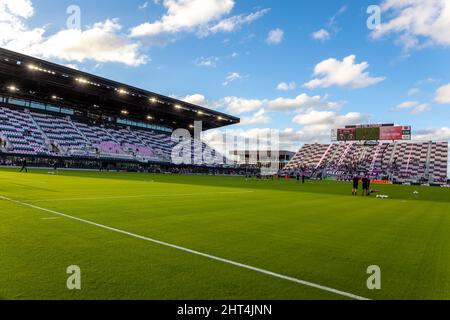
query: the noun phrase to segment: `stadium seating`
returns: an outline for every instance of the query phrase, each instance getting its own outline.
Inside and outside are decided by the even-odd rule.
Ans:
[[[339,144],[305,144],[282,171],[287,172],[295,172],[300,171],[312,177],[334,177],[340,179],[350,179],[353,175],[362,173],[369,176],[373,179],[388,179],[402,181],[416,181],[425,180],[439,182],[443,182],[447,180],[448,157],[448,142],[398,142],[360,143],[354,142]]]
[[[24,155],[34,155],[49,154],[51,153],[47,146],[45,137],[38,126],[33,121],[30,114],[25,112],[21,112],[6,108],[0,108],[0,136],[3,136],[9,145],[8,152]]]
[[[21,155],[30,155],[82,157],[87,157],[109,159],[163,162],[171,162],[173,149],[179,142],[166,133],[136,129],[136,130],[121,126],[107,127],[95,124],[89,124],[75,120],[68,116],[52,115],[13,108],[7,105],[0,105],[0,139],[6,142],[7,147],[0,151]],[[194,159],[194,146],[199,150],[208,150],[211,155],[219,157],[220,155],[203,143],[190,139],[186,142],[185,150],[189,150],[189,144],[191,145],[192,159]]]

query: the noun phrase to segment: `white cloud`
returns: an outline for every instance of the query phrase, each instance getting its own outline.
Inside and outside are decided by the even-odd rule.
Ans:
[[[426,103],[422,103],[424,104],[420,104],[412,109],[411,112],[412,116],[413,115],[421,114],[422,113],[431,111],[432,109],[431,105]]]
[[[34,45],[39,44],[42,40],[45,29],[43,28],[39,28],[29,29],[25,22],[34,15],[34,9],[30,0],[0,0],[0,46],[9,49],[22,52]]]
[[[45,58],[53,58],[71,61],[83,62],[86,60],[93,60],[99,62],[118,62],[133,66],[138,66],[148,62],[148,57],[144,55],[139,54],[139,44],[130,42],[127,38],[119,36],[118,33],[122,28],[117,19],[109,20],[109,19],[104,22],[95,23],[94,25],[86,30],[72,29],[63,30],[51,36],[39,45],[33,48],[36,54]]]
[[[416,131],[416,132],[413,136],[414,141],[415,140],[422,141],[446,141],[450,140],[450,128],[448,127],[440,127],[442,128],[437,128],[421,130]]]
[[[204,95],[200,94],[192,94],[194,95],[189,95],[179,98],[181,100],[195,105],[204,106],[207,104],[207,101]]]
[[[312,109],[331,110],[338,110],[343,104],[343,102],[332,102],[327,100],[327,97],[315,96],[310,96],[304,93],[294,98],[278,98],[270,100],[271,99],[248,99],[236,97],[226,97],[216,103],[216,106],[224,108],[228,112],[234,114],[241,114],[251,112],[263,108],[267,111],[274,112],[285,112],[294,111],[298,112]]]
[[[339,16],[343,15],[343,14],[347,11],[348,7],[347,5],[344,5],[339,8],[339,10],[329,19],[328,23],[328,27],[332,29],[334,33],[338,33],[336,32],[340,31],[340,28],[337,21]]]
[[[265,124],[269,123],[271,120],[271,119],[266,113],[265,109],[262,109],[260,110],[251,116],[246,117],[248,116],[242,118],[240,124],[243,125],[248,125]]]
[[[410,97],[419,95],[421,92],[422,91],[418,88],[411,88],[408,92],[408,96],[410,96]]]
[[[226,97],[217,103],[217,105],[224,106],[229,113],[236,114],[241,114],[254,111],[261,108],[265,102],[264,100],[252,99],[248,99],[236,97]]]
[[[420,103],[416,101],[407,101],[398,105],[393,109],[396,111],[400,111],[402,110],[411,108],[418,105]]]
[[[214,33],[223,32],[228,33],[236,31],[244,25],[249,24],[259,19],[269,12],[271,9],[262,9],[247,15],[237,15],[223,20],[219,22],[211,27],[205,29],[200,32],[200,35],[205,36],[210,33]]]
[[[318,77],[303,85],[308,88],[313,89],[320,87],[325,88],[333,86],[348,87],[355,89],[367,87],[376,84],[385,80],[385,77],[371,77],[368,72],[364,71],[370,66],[366,61],[359,64],[355,64],[356,57],[355,55],[351,55],[344,58],[342,61],[332,58],[325,60],[316,65],[314,71],[314,75]]]
[[[147,8],[149,4],[149,2],[147,1],[142,4],[138,6],[139,11],[140,10],[143,10]]]
[[[434,44],[446,46],[450,46],[450,1],[446,0],[384,0],[381,6],[383,14],[387,19],[380,27],[372,32],[371,36],[375,39],[379,39],[390,34],[397,34],[398,36],[396,43],[403,45],[404,49],[408,50],[415,47],[422,47],[428,45]]]
[[[285,83],[287,82],[282,82],[277,85],[277,90],[282,91],[288,91],[295,90],[297,88],[297,84],[295,82]]]
[[[131,37],[156,36],[166,33],[172,34],[184,31],[197,31],[197,28],[208,25],[211,22],[219,19],[225,15],[230,13],[235,4],[234,0],[164,0],[163,4],[167,11],[160,20],[150,23],[145,23],[132,28],[131,33]]]
[[[432,108],[430,104],[424,103],[422,104],[417,101],[407,101],[397,105],[394,109],[393,107],[393,111],[398,112],[405,110],[409,110],[412,115],[416,115],[425,112],[431,111]]]
[[[172,35],[183,32],[189,32],[196,33],[199,37],[203,37],[220,32],[234,32],[243,26],[251,23],[264,16],[270,9],[262,9],[246,15],[245,14],[237,15],[226,18],[224,17],[230,14],[235,4],[235,0],[164,0],[162,4],[166,8],[166,12],[158,21],[143,23],[131,29],[130,34],[131,37],[146,37],[155,38],[167,35]]]
[[[284,32],[282,29],[276,28],[278,29],[271,30],[268,35],[266,41],[269,44],[273,45],[277,45],[281,43],[283,41],[284,37]]]
[[[329,19],[327,25],[327,29],[323,28],[320,29],[312,33],[311,36],[313,39],[318,40],[322,42],[324,42],[330,39],[331,39],[332,34],[337,34],[340,30],[340,28],[337,21],[339,16],[340,16],[346,12],[348,8],[347,5],[343,5],[345,6],[340,7],[338,11],[330,18]]]
[[[264,150],[267,145],[266,141],[268,137],[272,137],[272,145],[274,145],[273,139],[279,138],[279,150],[285,150],[298,151],[303,139],[302,134],[291,128],[283,130],[276,130],[268,128],[253,128],[248,130],[240,129],[229,129],[225,130],[221,129],[211,130],[203,134],[203,138],[206,143],[215,149],[225,154],[229,151],[238,149],[239,150],[244,150],[248,147],[250,149],[257,149],[256,141],[258,140],[264,144],[259,146],[259,150]],[[232,139],[235,143],[227,146],[223,144],[224,136]],[[246,139],[251,144],[249,145],[246,144]]]
[[[224,85],[222,86],[226,86],[233,82],[238,80],[243,79],[243,76],[241,75],[237,72],[233,72],[228,74],[225,80],[222,84]]]
[[[442,86],[436,91],[435,101],[441,104],[450,104],[450,82],[449,84]]]
[[[411,114],[415,115],[418,114],[425,112],[431,111],[432,108],[430,104],[426,103],[422,103],[418,105],[411,109]]]
[[[30,0],[0,0],[0,46],[12,50],[44,58],[68,61],[84,62],[86,60],[92,60],[98,62],[115,62],[135,66],[143,64],[149,60],[147,56],[140,53],[140,44],[131,42],[124,36],[120,35],[121,26],[116,18],[97,23],[83,31],[74,29],[68,30],[62,30],[52,35],[47,35],[44,27],[30,29],[25,22],[34,15],[34,9]]]
[[[289,111],[293,110],[297,111],[301,109],[305,110],[311,108],[318,109],[316,108],[325,109],[338,109],[342,106],[343,102],[331,102],[327,101],[326,96],[324,99],[320,96],[310,96],[304,93],[303,93],[294,98],[278,98],[271,100],[267,102],[268,110],[273,111]]]
[[[329,40],[330,38],[330,34],[327,30],[323,29],[321,29],[317,31],[313,33],[312,32],[312,37],[317,40],[324,41]]]
[[[0,0],[0,8],[2,9],[0,12],[0,20],[13,20],[17,17],[22,18],[28,18],[32,17],[34,13],[34,9],[32,5],[31,0]]]
[[[357,112],[350,112],[342,115],[332,111],[320,111],[312,110],[295,116],[292,122],[302,125],[300,132],[303,142],[329,142],[331,129],[354,124],[362,124],[368,120],[368,116]]]
[[[80,70],[79,66],[76,64],[66,64],[65,66],[72,69],[76,70]]]
[[[217,57],[201,57],[197,59],[193,62],[198,66],[205,67],[211,67],[215,68],[216,67],[218,62],[220,59]]]
[[[316,126],[314,127],[324,126],[331,129],[331,126],[335,126],[337,127],[345,125],[360,124],[364,121],[367,120],[367,116],[357,112],[351,112],[344,115],[340,115],[335,112],[331,111],[319,111],[313,110],[306,113],[299,114],[294,117],[293,122],[305,126]]]

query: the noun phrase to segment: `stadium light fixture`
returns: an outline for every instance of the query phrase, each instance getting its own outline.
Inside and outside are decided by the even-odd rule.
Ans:
[[[195,128],[195,126],[191,124],[190,126],[189,124],[189,128],[192,128],[190,129]]]
[[[19,90],[15,85],[11,85],[7,87],[8,90],[14,92],[19,91]]]
[[[124,89],[118,89],[117,91],[120,95],[124,95],[127,94],[128,96],[129,92]]]
[[[175,106],[176,109],[182,109],[181,105],[177,104]]]
[[[127,115],[130,113],[126,110],[122,110],[121,113],[123,115]]]
[[[151,103],[156,103],[157,101],[158,100],[154,97],[153,97],[149,99]]]
[[[29,70],[34,71],[38,71],[54,75],[57,74],[54,71],[46,69],[41,68],[32,64],[29,64],[28,67]]]
[[[83,78],[76,78],[75,80],[78,82],[84,84],[89,82],[85,79]]]
[[[220,116],[219,116],[216,118],[220,121],[222,121],[224,119]]]
[[[202,111],[198,110],[197,112],[199,115],[203,115],[204,113]]]
[[[97,83],[93,82],[90,81],[84,78],[75,78],[75,82],[76,81],[81,84],[89,84],[97,87],[101,87],[101,85]]]

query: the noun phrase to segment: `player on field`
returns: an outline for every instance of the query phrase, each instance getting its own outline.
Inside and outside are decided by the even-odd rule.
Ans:
[[[358,193],[360,177],[356,176],[353,179],[353,184],[352,195],[358,195]]]
[[[27,166],[27,162],[26,158],[22,158],[21,160],[22,166],[20,170],[20,172],[23,172],[25,169],[26,174],[28,171]]]
[[[370,180],[367,176],[362,179],[363,189],[363,194],[361,195],[366,196],[370,196]]]

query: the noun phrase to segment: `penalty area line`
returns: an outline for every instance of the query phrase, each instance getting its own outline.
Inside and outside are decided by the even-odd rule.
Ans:
[[[54,214],[63,217],[81,222],[104,229],[132,237],[157,244],[192,254],[228,264],[263,274],[288,281],[324,291],[352,299],[359,300],[370,300],[370,299],[350,293],[329,287],[277,273],[267,270],[219,257],[205,253],[180,246],[166,242],[143,236],[119,229],[111,227],[84,219],[73,216],[56,211],[13,199],[8,198],[4,196],[0,196],[1,199],[38,210]]]

